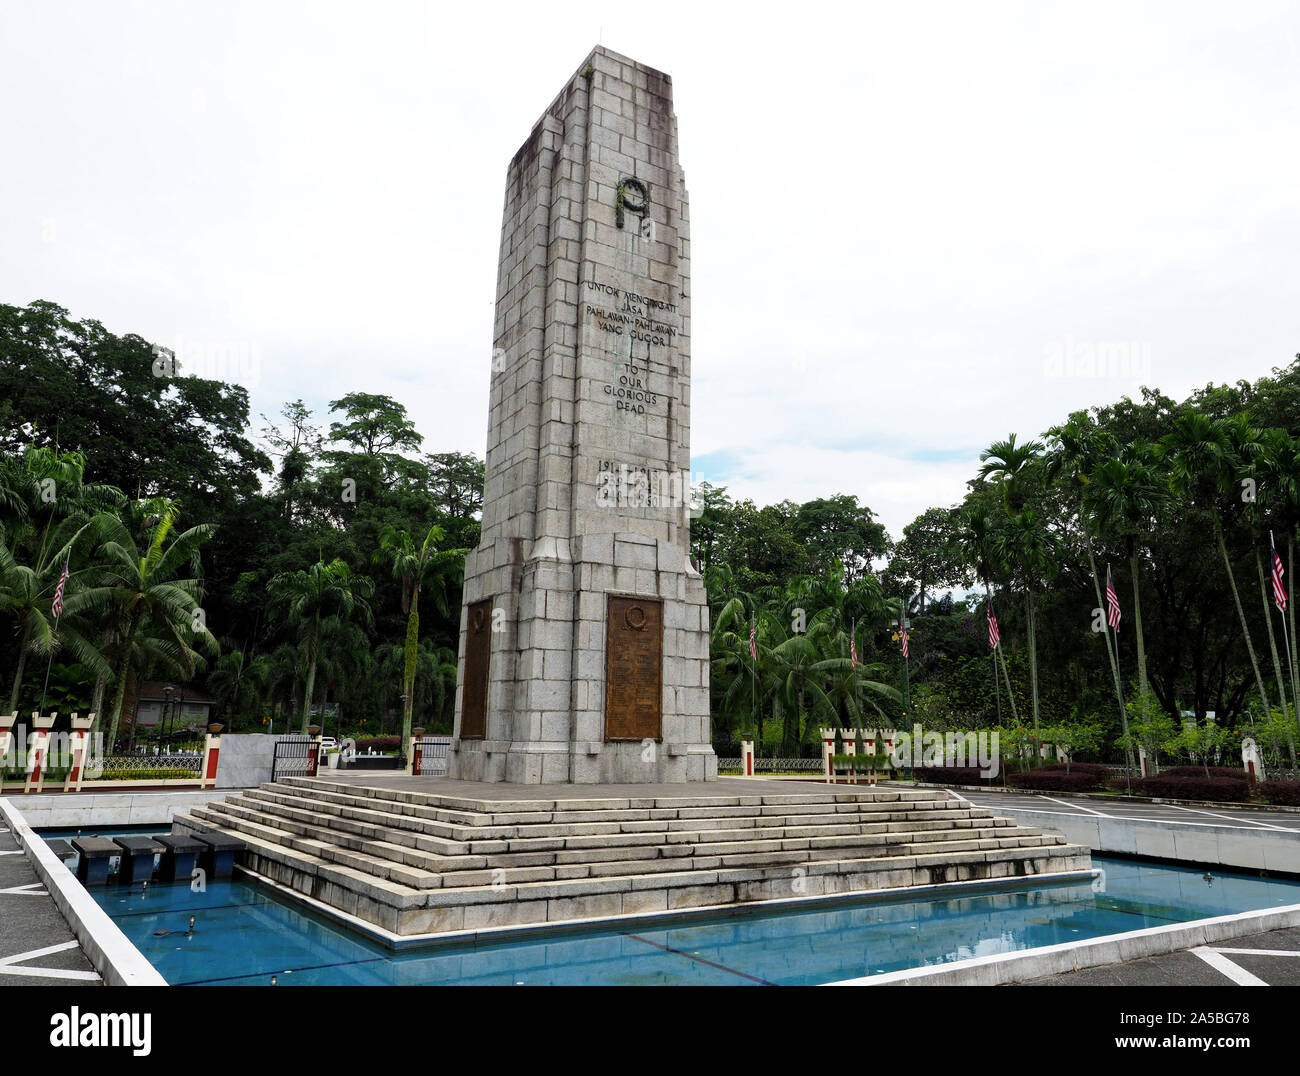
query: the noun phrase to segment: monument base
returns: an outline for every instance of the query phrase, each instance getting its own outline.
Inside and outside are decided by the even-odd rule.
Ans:
[[[367,925],[388,942],[443,939],[601,919],[634,923],[641,916],[778,901],[806,902],[874,892],[899,896],[938,885],[993,883],[1048,876],[1056,883],[1090,877],[1089,849],[974,806],[950,790],[901,788],[849,789],[824,784],[724,778],[708,789],[610,784],[592,791],[478,784],[397,773],[283,779],[174,816],[178,834],[230,833],[244,842],[240,867],[358,925]]]
[[[452,740],[448,758],[448,777],[457,780],[518,784],[669,784],[717,780],[718,760],[710,744],[609,743],[591,742],[574,744]]]

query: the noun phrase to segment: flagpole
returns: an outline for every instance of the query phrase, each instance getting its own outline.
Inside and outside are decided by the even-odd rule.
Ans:
[[[62,613],[62,588],[67,576],[68,569],[70,562],[70,547],[65,560],[65,566],[56,590],[55,603],[57,610],[54,614],[54,641],[57,642],[59,621]],[[43,714],[44,705],[48,689],[48,683],[52,666],[52,658],[56,647],[52,645],[50,651],[40,702],[38,706],[38,712]]]
[[[1289,670],[1293,689],[1293,704],[1298,730],[1300,730],[1300,697],[1296,697],[1294,693],[1296,680],[1285,608],[1279,605],[1284,639],[1284,647],[1287,654]],[[1282,588],[1282,593],[1285,594],[1285,589],[1277,575],[1280,565],[1280,559],[1277,555],[1273,532],[1270,528],[1270,550],[1273,561],[1270,567],[1274,574],[1275,585]],[[1284,714],[1286,707],[1284,700],[1283,708]],[[1276,594],[1275,595],[1275,605],[1277,605]]]
[[[1118,644],[1118,624],[1114,630],[1113,673],[1121,715],[1121,727],[1127,731],[1127,716],[1123,697]],[[1111,629],[1109,619],[1110,594],[1114,591],[1110,565],[1107,561],[1107,581],[1106,606],[1103,610],[1103,630],[1109,658],[1111,651]],[[1126,744],[1126,767],[1131,770],[1135,765],[1132,746]]]
[[[855,708],[859,718],[861,714],[861,710],[859,686],[856,671],[856,617],[851,619],[851,641],[850,645],[851,655],[851,673],[853,685]]]

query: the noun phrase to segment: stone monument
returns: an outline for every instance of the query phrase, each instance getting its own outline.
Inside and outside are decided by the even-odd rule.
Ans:
[[[508,167],[500,252],[481,542],[467,559],[460,637],[455,728],[448,763],[451,778],[524,783],[686,782],[716,779],[709,718],[709,614],[703,582],[689,560],[690,352],[689,216],[668,75],[597,47],[546,110]]]

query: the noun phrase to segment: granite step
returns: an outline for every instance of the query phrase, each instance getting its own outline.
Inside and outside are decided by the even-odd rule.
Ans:
[[[276,790],[276,786],[265,786],[261,789],[245,791],[244,796],[300,806],[306,805],[314,812],[363,821],[382,823],[385,827],[411,829],[443,836],[448,840],[483,839],[512,839],[525,835],[545,838],[570,836],[579,833],[598,835],[622,832],[654,832],[664,830],[680,830],[690,832],[740,826],[756,828],[765,825],[800,823],[812,826],[829,823],[851,824],[863,818],[884,823],[926,817],[938,821],[970,817],[992,817],[992,811],[966,806],[961,808],[923,814],[912,810],[873,811],[870,815],[842,811],[832,816],[806,815],[790,816],[777,814],[745,818],[676,820],[672,819],[652,820],[639,818],[636,812],[621,821],[603,821],[577,827],[573,824],[469,828],[456,826],[452,827],[414,815],[385,813],[376,808],[358,808],[335,803],[317,804],[308,796]]]
[[[741,857],[708,870],[671,870],[668,863],[635,875],[607,873],[581,878],[523,881],[418,890],[387,879],[377,878],[315,854],[313,842],[283,845],[265,830],[259,833],[243,829],[249,865],[259,874],[329,906],[401,936],[477,931],[496,927],[565,922],[767,900],[897,888],[979,878],[1008,878],[1054,871],[1083,870],[1088,864],[1087,851],[1076,846],[1056,846],[1028,851],[1022,848],[961,849],[935,854],[892,854],[881,858],[843,859],[797,863],[758,855],[750,862]],[[215,827],[189,813],[176,816],[177,829],[204,832]]]
[[[826,856],[878,857],[898,853],[892,849],[923,850],[947,834],[942,831],[837,836],[821,839],[742,840],[707,844],[646,845],[585,850],[559,849],[536,855],[517,854],[493,856],[489,870],[487,857],[427,855],[380,840],[369,840],[311,825],[309,817],[296,819],[265,815],[229,800],[193,811],[197,818],[219,825],[226,822],[242,831],[251,823],[254,832],[291,833],[317,856],[420,889],[476,884],[492,879],[494,870],[508,883],[565,877],[635,874],[677,869],[688,862],[692,869],[722,865],[747,866],[763,863],[793,863]],[[947,850],[998,846],[991,838],[995,828],[960,830],[960,839],[932,845]],[[587,870],[561,870],[586,864]]]
[[[311,778],[286,778],[176,816],[176,832],[227,832],[246,842],[241,864],[265,878],[400,937],[588,919],[958,881],[1080,870],[1089,866],[1087,850],[972,805],[947,790],[814,790],[778,796],[713,795],[499,801],[372,787]]]
[[[437,841],[428,843],[398,830],[342,818],[323,817],[305,806],[309,801],[290,797],[253,794],[227,800],[232,807],[249,806],[253,809],[298,820],[320,827],[320,833],[331,830],[348,834],[345,843],[357,848],[359,838],[409,846],[415,844],[446,855],[461,853],[504,854],[533,851],[563,851],[558,860],[580,862],[583,857],[566,853],[583,848],[616,848],[635,845],[699,843],[703,842],[772,840],[785,841],[802,837],[841,836],[849,843],[859,834],[875,832],[917,832],[969,828],[982,819],[964,818],[948,822],[901,820],[889,825],[879,823],[792,827],[774,825],[725,831],[708,831],[631,834],[606,834],[540,839],[521,838],[507,841],[471,842],[466,845]],[[1005,824],[1010,820],[989,820]],[[640,853],[632,858],[645,858]]]

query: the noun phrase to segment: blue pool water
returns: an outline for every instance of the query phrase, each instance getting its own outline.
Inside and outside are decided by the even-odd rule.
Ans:
[[[1216,873],[1207,881],[1204,870],[1093,857],[1094,865],[1104,870],[1104,881],[918,901],[872,902],[785,913],[748,913],[638,929],[582,931],[488,946],[391,951],[308,914],[258,886],[239,881],[209,884],[206,893],[193,893],[187,885],[151,885],[147,890],[95,886],[94,897],[170,984],[267,985],[274,974],[281,985],[729,985],[762,984],[809,985],[1100,936],[1224,914],[1300,903],[1300,882]],[[186,934],[190,914],[197,918],[194,934]]]

